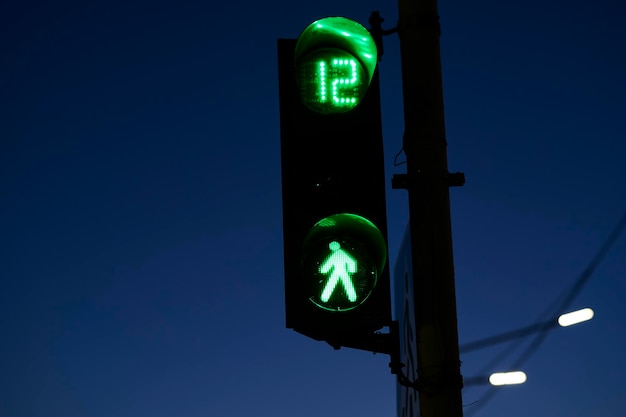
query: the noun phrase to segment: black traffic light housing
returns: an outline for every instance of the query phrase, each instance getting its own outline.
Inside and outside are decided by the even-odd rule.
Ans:
[[[304,105],[300,95],[295,63],[296,39],[278,39],[278,50],[282,178],[286,327],[317,340],[325,340],[335,347],[346,346],[354,347],[354,340],[365,338],[391,323],[389,268],[387,257],[387,231],[383,150],[378,73],[376,68],[362,101],[347,112],[321,114]],[[371,262],[358,262],[360,270],[354,273],[364,278],[367,274],[376,274],[375,286],[370,293],[359,287],[359,282],[368,285],[364,280],[355,280],[355,286],[338,283],[340,278],[334,276],[335,288],[330,285],[332,274],[322,267],[323,256],[315,253],[332,254],[332,244],[347,250],[348,260],[358,252],[372,254]],[[333,305],[319,294],[323,288],[330,290],[344,298]],[[345,261],[344,275],[349,275],[349,261]]]

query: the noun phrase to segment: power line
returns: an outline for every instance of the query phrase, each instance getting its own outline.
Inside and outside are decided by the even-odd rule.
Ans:
[[[557,311],[564,311],[569,308],[574,300],[578,295],[588,281],[611,248],[621,233],[626,225],[626,211],[616,225],[596,254],[572,286],[560,303],[558,303],[560,296],[549,306],[548,310],[554,311],[554,306],[558,304]],[[526,349],[522,352],[511,368],[512,369],[520,369],[541,345],[547,336],[550,330],[554,329],[553,321],[542,323],[544,324],[532,330],[537,333]],[[500,391],[495,388],[490,388],[486,392],[480,399],[472,403],[470,408],[465,415],[469,417],[487,404]],[[503,352],[509,353],[512,349],[505,349]],[[497,358],[504,358],[500,354]]]

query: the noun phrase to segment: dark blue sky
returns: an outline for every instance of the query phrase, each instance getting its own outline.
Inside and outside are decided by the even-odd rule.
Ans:
[[[379,10],[388,29],[398,21],[395,2],[322,1],[303,4],[285,2],[131,2],[16,2],[0,6],[0,250],[0,415],[10,417],[267,416],[396,416],[396,386],[385,356],[347,349],[336,350],[284,328],[280,151],[276,38],[295,38],[310,21],[329,15],[344,15],[366,24],[371,11]],[[618,1],[439,1],[446,126],[450,170],[466,173],[466,186],[450,189],[460,342],[464,343],[534,323],[549,306],[570,289],[626,210],[624,159],[626,152],[626,10]],[[524,366],[529,381],[521,386],[503,388],[489,401],[482,399],[488,387],[474,386],[462,391],[466,414],[473,414],[471,403],[483,404],[475,416],[620,416],[624,414],[626,329],[626,236],[621,236],[572,304],[572,308],[592,307],[597,314],[591,322],[552,332]],[[401,147],[403,124],[398,36],[385,37],[385,54],[380,66],[388,202],[390,261],[394,264],[409,216],[405,191],[390,189],[391,176],[406,168],[392,164]],[[485,372],[486,365],[506,371],[524,346],[493,365],[503,345],[461,356],[463,373],[468,378]]]

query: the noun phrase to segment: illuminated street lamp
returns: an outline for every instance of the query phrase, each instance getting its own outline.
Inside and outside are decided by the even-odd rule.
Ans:
[[[586,321],[590,320],[594,315],[594,311],[590,308],[586,308],[564,314],[560,316],[557,321],[560,326],[565,327],[580,323]]]
[[[515,385],[524,383],[527,379],[526,374],[522,371],[512,371],[508,372],[492,373],[489,378],[489,383],[494,386]]]

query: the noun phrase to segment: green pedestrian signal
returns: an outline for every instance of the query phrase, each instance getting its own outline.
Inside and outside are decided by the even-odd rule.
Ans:
[[[307,235],[303,249],[303,267],[309,301],[319,308],[333,312],[346,312],[357,308],[366,301],[376,287],[380,273],[384,267],[387,257],[385,240],[379,229],[370,221],[361,216],[347,213],[342,213],[327,217],[314,225]]]
[[[342,17],[328,17],[316,21],[307,26],[298,38],[295,51],[296,80],[299,87],[301,100],[307,107],[321,114],[341,113],[352,110],[362,101],[373,77],[377,62],[377,50],[375,42],[367,29],[355,21]]]
[[[320,272],[323,274],[331,273],[328,280],[325,285],[320,297],[322,302],[327,302],[337,286],[340,280],[343,285],[349,302],[355,302],[357,297],[352,280],[352,276],[357,270],[357,263],[355,259],[351,257],[348,253],[341,249],[341,245],[336,241],[333,241],[328,245],[332,252],[320,266]]]

